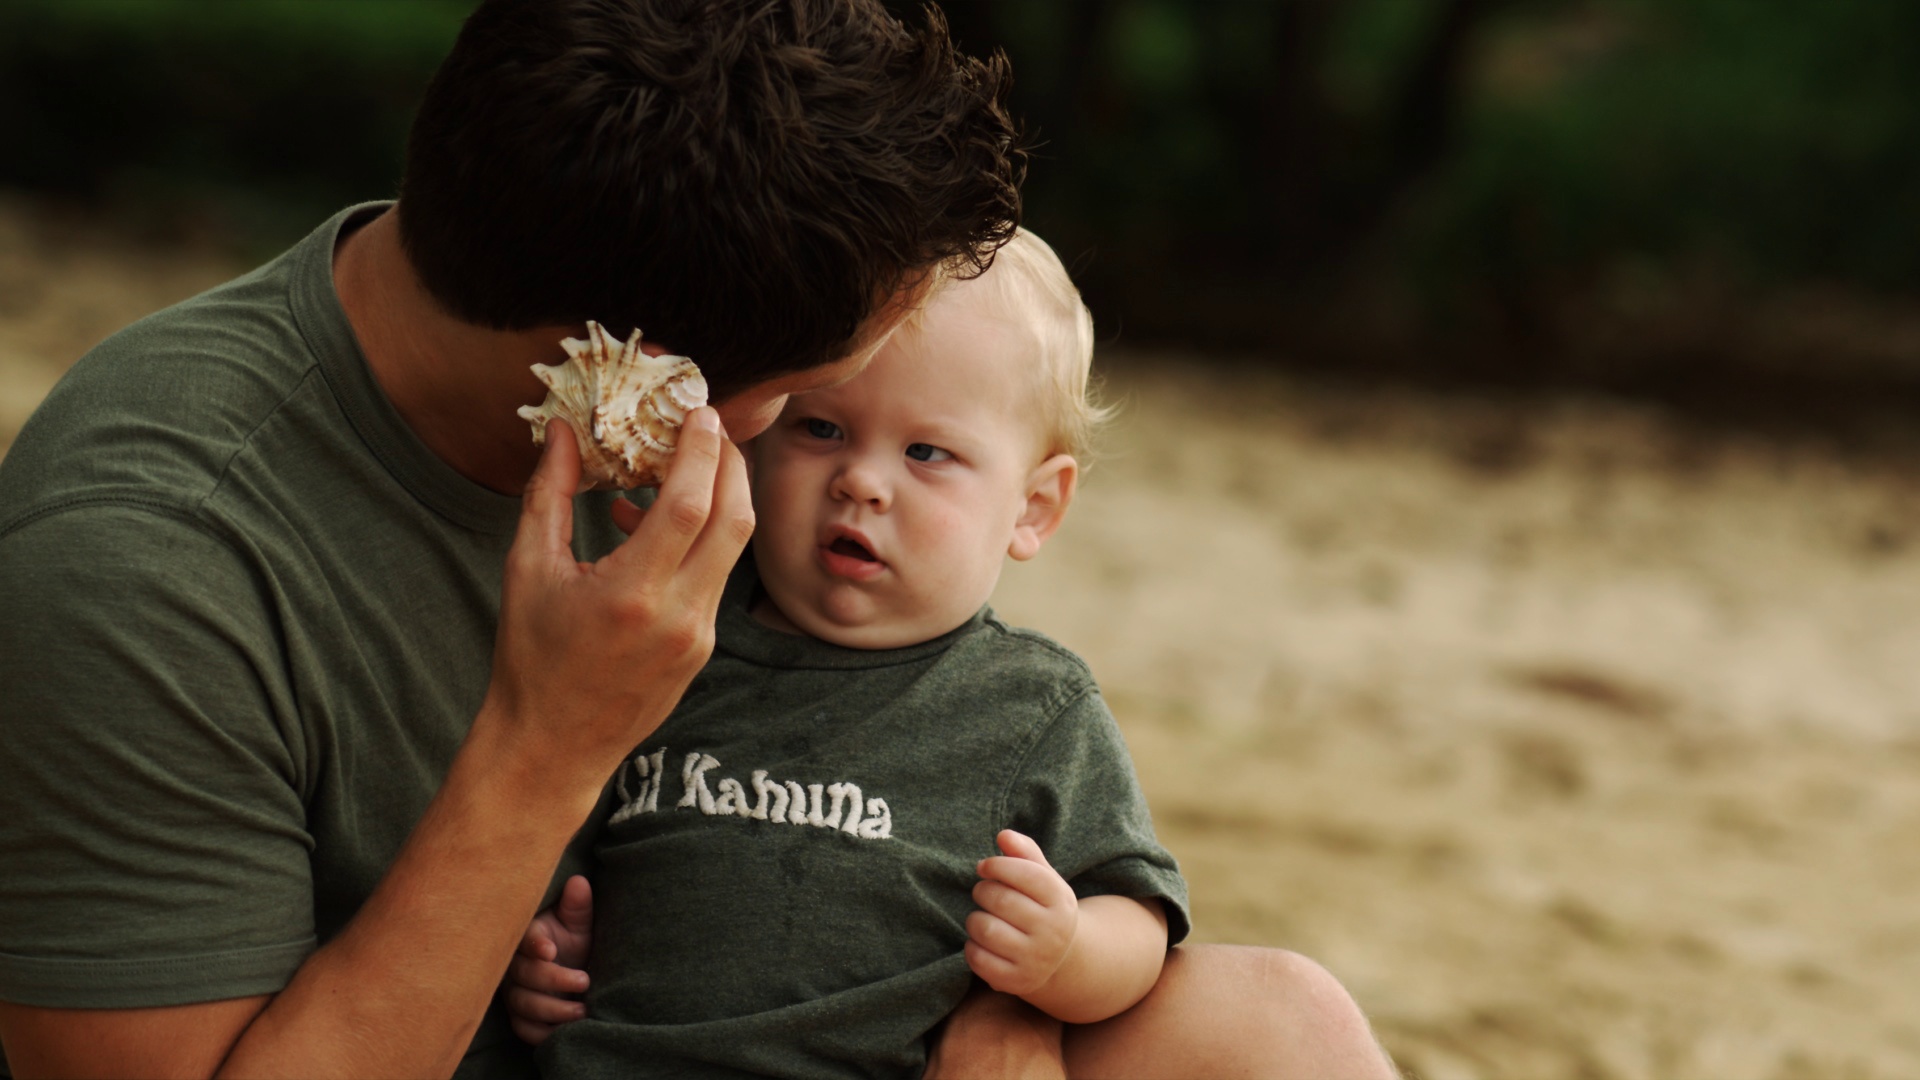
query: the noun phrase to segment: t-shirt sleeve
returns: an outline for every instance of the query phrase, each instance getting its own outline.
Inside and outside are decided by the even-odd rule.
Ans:
[[[314,946],[313,889],[303,799],[306,761],[268,585],[233,549],[185,517],[137,508],[93,506],[53,513],[0,536],[0,900],[0,1000],[55,1007],[129,1007],[177,1004],[272,992],[282,987]]]
[[[1089,684],[1062,707],[1043,730],[1014,775],[1003,804],[1002,818],[1009,826],[1034,838],[1056,870],[1070,882],[1078,896],[1113,895],[1162,900],[1168,920],[1169,946],[1182,941],[1190,930],[1187,890],[1174,858],[1157,840],[1146,801],[1121,734],[1098,689]]]

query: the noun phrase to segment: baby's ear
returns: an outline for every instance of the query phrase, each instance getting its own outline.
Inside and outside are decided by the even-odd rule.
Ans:
[[[1057,454],[1044,461],[1029,474],[1023,511],[1015,524],[1008,552],[1013,559],[1023,561],[1033,558],[1060,525],[1076,490],[1079,468],[1076,459],[1066,454]]]

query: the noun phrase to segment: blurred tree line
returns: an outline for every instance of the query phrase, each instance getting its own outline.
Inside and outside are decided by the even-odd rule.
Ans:
[[[967,51],[1006,50],[1016,65],[1016,104],[1038,146],[1028,185],[1030,222],[1074,265],[1108,341],[1182,343],[1277,357],[1296,364],[1447,379],[1717,386],[1733,372],[1801,382],[1843,374],[1903,388],[1919,374],[1920,318],[1903,298],[1920,280],[1920,6],[1901,0],[947,0],[950,23]],[[471,0],[10,0],[0,14],[0,183],[102,204],[139,218],[217,228],[265,249],[292,239],[337,205],[393,192],[410,109]],[[916,0],[887,0],[911,18]]]

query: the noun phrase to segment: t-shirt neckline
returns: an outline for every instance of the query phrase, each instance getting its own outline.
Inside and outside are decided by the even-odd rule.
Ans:
[[[358,435],[392,476],[418,500],[449,521],[478,533],[508,535],[516,530],[522,502],[517,497],[497,493],[465,477],[426,446],[401,417],[375,379],[333,285],[333,254],[342,230],[363,224],[394,205],[390,200],[359,204],[345,209],[320,226],[294,249],[288,299],[296,322],[335,397]]]

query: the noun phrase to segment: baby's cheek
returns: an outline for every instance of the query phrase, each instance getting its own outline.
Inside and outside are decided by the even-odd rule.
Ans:
[[[982,527],[981,514],[984,508],[977,505],[953,502],[941,502],[933,508],[928,517],[932,529],[950,544],[959,544]]]

